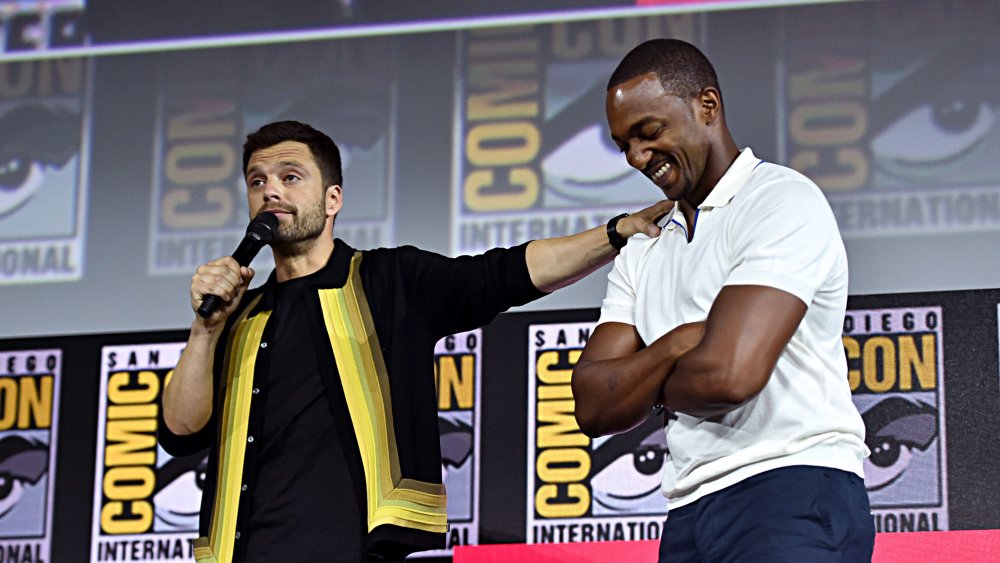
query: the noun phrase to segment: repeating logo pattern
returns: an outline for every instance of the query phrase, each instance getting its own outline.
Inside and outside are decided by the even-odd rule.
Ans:
[[[596,323],[534,324],[529,327],[528,428],[526,538],[529,543],[659,539],[667,511],[667,503],[660,490],[663,467],[668,458],[662,419],[655,415],[639,426],[623,434],[592,439],[580,432],[574,416],[574,402],[570,384],[573,369]]]
[[[59,386],[62,376],[62,354],[59,349],[0,352],[0,561],[13,561],[30,563],[50,561],[50,556],[58,426],[58,408]]]
[[[810,11],[787,12],[783,72],[779,79],[785,117],[781,122],[780,142],[788,165],[812,178],[826,192],[844,237],[934,232],[992,230],[1000,228],[1000,177],[993,160],[1000,142],[1000,51],[994,38],[999,7],[994,3],[970,10],[956,10],[925,0],[910,3],[855,5],[850,9],[823,7]]]
[[[96,456],[91,561],[188,561],[193,559],[193,541],[197,535],[201,494],[206,472],[207,453],[177,458],[170,456],[157,445],[156,430],[160,395],[180,356],[183,342],[128,346],[107,346],[102,349],[102,359],[97,449]]]
[[[481,425],[481,363],[482,329],[447,336],[436,344],[434,362],[438,401],[438,415],[442,461],[442,478],[447,490],[449,531],[446,550],[420,552],[419,556],[436,556],[450,554],[455,545],[476,545],[479,541],[479,510]]]
[[[948,530],[947,457],[945,422],[945,375],[942,368],[942,310],[939,306],[848,311],[845,319],[843,340],[848,362],[848,376],[855,404],[861,413],[866,427],[866,443],[872,453],[864,462],[865,479],[877,532]]]
[[[186,54],[161,54],[162,87],[158,105],[149,271],[153,274],[190,273],[200,264],[232,252],[244,235],[249,216],[242,160],[242,147],[246,134],[269,122],[288,120],[303,121],[330,135],[340,148],[343,169],[345,209],[336,222],[336,234],[360,249],[393,243],[393,140],[395,128],[392,42],[383,39],[290,44],[203,52],[193,58]],[[262,87],[246,68],[282,69],[282,87]],[[269,252],[259,257],[258,267],[271,268]]]
[[[0,166],[0,285],[79,279],[83,273],[89,126],[88,61],[82,58],[11,62],[0,64]]]
[[[642,40],[668,35],[696,42],[700,36],[698,15],[684,14],[562,23],[546,26],[509,27],[469,32],[462,36],[456,122],[456,184],[453,188],[453,218],[452,247],[455,254],[475,253],[497,246],[511,246],[528,240],[573,234],[603,223],[626,208],[645,205],[662,197],[644,176],[632,169],[610,139],[603,111],[607,80],[620,58]]]

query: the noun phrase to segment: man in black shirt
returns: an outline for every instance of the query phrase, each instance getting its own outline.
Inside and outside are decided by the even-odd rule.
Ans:
[[[278,122],[250,134],[244,147],[244,168],[251,214],[275,212],[280,222],[271,244],[276,268],[263,287],[247,290],[254,273],[227,256],[198,267],[189,290],[195,311],[207,295],[218,295],[225,304],[206,318],[195,315],[189,341],[163,393],[159,439],[169,454],[184,455],[210,449],[195,556],[199,562],[304,562],[397,560],[414,551],[443,547],[447,524],[440,461],[433,366],[434,344],[439,338],[486,324],[499,313],[571,283],[609,262],[632,234],[659,235],[655,222],[671,208],[666,201],[586,232],[453,259],[411,247],[358,252],[332,235],[335,219],[343,204],[339,150],[329,137],[299,122]]]

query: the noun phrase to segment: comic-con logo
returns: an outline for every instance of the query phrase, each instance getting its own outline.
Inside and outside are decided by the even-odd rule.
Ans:
[[[394,128],[391,82],[392,50],[386,40],[360,40],[291,44],[206,53],[195,62],[168,53],[162,55],[154,160],[153,230],[151,234],[149,272],[156,275],[190,272],[200,264],[231,251],[243,237],[249,215],[240,150],[246,134],[267,123],[292,119],[302,121],[333,135],[341,151],[343,176],[350,179],[349,188],[364,194],[338,222],[338,235],[360,248],[388,245],[392,237],[392,143]],[[244,67],[285,69],[289,87],[279,91],[254,87],[242,71]],[[267,253],[258,258],[258,266],[271,268]]]
[[[157,445],[156,432],[160,395],[179,357],[182,343],[149,345],[106,347],[103,351],[98,449],[96,459],[92,561],[173,561],[190,559],[193,553],[192,542],[198,531],[200,501],[206,473],[207,454],[174,458]]]
[[[455,545],[474,545],[478,543],[480,451],[480,375],[482,330],[475,330],[442,338],[435,346],[434,369],[438,400],[438,417],[442,463],[442,480],[446,487],[449,528],[446,551],[450,551]],[[421,555],[441,555],[442,551],[431,551]]]
[[[639,426],[623,434],[592,439],[581,432],[575,418],[571,383],[572,371],[593,328],[593,323],[531,325],[529,335],[529,388],[527,536],[530,543],[656,539],[660,537],[668,505],[660,490],[663,467],[668,458],[662,418],[654,415]]]
[[[0,166],[0,284],[76,279],[82,274],[83,219],[85,210],[87,142],[87,62],[83,59],[10,62],[0,64]]]
[[[462,35],[460,93],[456,100],[460,141],[456,145],[459,167],[453,202],[454,217],[453,248],[458,253],[478,252],[494,246],[509,246],[526,240],[571,234],[606,222],[623,204],[646,202],[655,197],[644,177],[631,169],[608,135],[603,113],[607,78],[622,55],[643,40],[668,35],[696,42],[699,33],[696,14],[681,14],[560,23],[549,26],[525,26],[475,31]]]
[[[941,307],[923,307],[849,311],[845,319],[843,342],[848,361],[848,377],[855,403],[862,415],[866,428],[866,444],[872,453],[864,462],[865,482],[878,532],[948,530],[944,386],[943,361],[941,356],[942,316]]]
[[[35,562],[49,561],[55,470],[59,379],[61,375],[61,350],[31,350],[0,353],[0,561]]]
[[[783,99],[786,104],[782,145],[788,165],[810,177],[826,192],[843,236],[955,231],[995,230],[1000,222],[1000,200],[994,156],[1000,133],[1000,122],[997,118],[1000,50],[995,43],[995,20],[1000,11],[994,3],[983,3],[982,10],[970,10],[944,23],[925,9],[933,4],[917,2],[903,5],[885,5],[873,10],[863,6],[843,10],[825,28],[838,31],[824,34],[804,22],[816,17],[816,13],[800,11],[786,19]],[[844,29],[854,30],[855,36],[845,40]],[[890,33],[866,31],[892,28]]]

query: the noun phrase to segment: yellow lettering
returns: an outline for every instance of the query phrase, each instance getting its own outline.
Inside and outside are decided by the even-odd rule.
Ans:
[[[0,378],[0,409],[3,409],[0,413],[0,430],[7,430],[13,427],[18,416],[17,405],[18,386],[16,381],[11,378]]]
[[[916,341],[912,335],[903,335],[899,339],[900,388],[902,390],[908,390],[912,389],[914,375],[916,375],[920,389],[929,390],[936,388],[937,361],[936,356],[936,339],[934,334],[924,334],[921,339],[922,356],[916,345]]]
[[[848,360],[855,360],[861,357],[861,349],[859,344],[855,338],[845,335],[842,339],[846,356]],[[857,369],[848,369],[848,380],[851,391],[857,390],[861,382],[861,371]]]
[[[148,498],[154,490],[156,481],[153,469],[149,467],[114,467],[107,471],[103,480],[103,491],[105,496],[112,500],[128,500]]]
[[[474,405],[474,393],[475,357],[470,354],[465,354],[458,357],[461,364],[460,370],[456,361],[456,356],[440,356],[437,363],[439,399],[438,410],[471,409]],[[453,404],[457,403],[457,407]]]
[[[883,336],[875,336],[865,342],[863,352],[864,378],[866,387],[872,391],[878,393],[889,391],[895,386],[897,370],[895,346],[891,338]],[[877,360],[881,355],[881,365]]]
[[[565,518],[576,517],[584,515],[590,506],[590,491],[583,485],[576,482],[565,487],[569,502],[553,502],[559,500],[559,486],[552,484],[543,485],[536,491],[535,506],[538,514],[546,518]]]
[[[17,427],[24,429],[32,428],[43,429],[51,427],[54,376],[49,375],[36,379],[32,377],[20,377],[20,388]]]
[[[554,448],[541,451],[536,461],[536,470],[540,479],[548,483],[568,483],[579,482],[587,478],[590,472],[591,462],[589,454],[584,450],[577,448]]]
[[[820,159],[821,151],[809,150],[798,153],[791,159],[790,166],[810,176],[824,191],[843,191],[857,189],[863,185],[869,173],[869,166],[866,156],[859,148],[840,148],[833,151],[833,163],[844,173],[834,174],[822,174],[812,171],[821,164]]]
[[[525,121],[516,121],[475,125],[467,135],[465,148],[467,157],[473,165],[484,167],[513,165],[529,162],[534,159],[540,146],[540,135],[535,125]]]
[[[101,526],[103,531],[110,534],[131,534],[147,532],[152,521],[153,511],[148,501],[130,501],[128,502],[110,502],[103,506],[101,512]]]
[[[589,446],[590,438],[581,432],[574,415],[575,400],[546,400],[538,403],[538,409],[537,442],[536,446],[540,448],[574,446]]]
[[[105,453],[105,466],[144,465],[154,465],[156,460],[156,439],[155,434],[157,422],[155,418],[131,420],[112,420],[107,422],[107,445]]]
[[[540,184],[537,173],[532,169],[524,167],[518,167],[507,170],[508,185],[500,187],[495,185],[495,175],[492,169],[472,171],[466,178],[464,186],[465,200],[469,208],[478,211],[486,211],[528,208],[538,199]]]
[[[111,402],[117,404],[127,404],[150,403],[155,402],[159,391],[159,377],[152,371],[141,371],[136,375],[138,387],[133,389],[125,389],[132,384],[129,372],[116,372],[110,376],[108,384],[108,397]]]
[[[819,146],[842,145],[856,142],[863,136],[867,128],[867,119],[865,109],[859,102],[832,102],[821,104],[809,104],[797,107],[792,113],[789,124],[791,133],[799,143],[809,146]]]

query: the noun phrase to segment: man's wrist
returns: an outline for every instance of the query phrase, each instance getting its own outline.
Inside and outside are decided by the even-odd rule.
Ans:
[[[617,225],[620,219],[628,216],[628,213],[623,213],[612,218],[611,218],[607,224],[607,233],[609,244],[617,250],[621,250],[626,244],[628,239],[620,235],[617,230]]]

